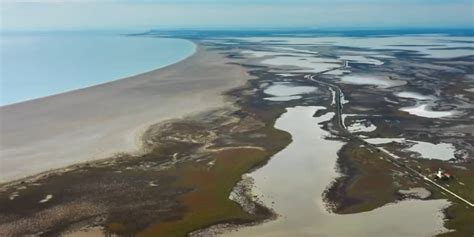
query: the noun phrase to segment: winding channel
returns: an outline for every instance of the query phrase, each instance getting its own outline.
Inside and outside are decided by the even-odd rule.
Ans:
[[[345,128],[342,113],[342,99],[343,93],[340,88],[329,83],[318,81],[311,74],[305,77],[325,86],[330,86],[335,92],[336,96],[334,106],[336,110],[314,117],[317,112],[327,108],[319,106],[302,106],[290,107],[276,120],[275,127],[288,132],[292,135],[292,141],[285,149],[274,155],[266,165],[247,175],[255,181],[251,192],[258,196],[262,204],[273,209],[279,215],[276,219],[258,225],[240,228],[236,231],[226,232],[222,236],[266,236],[270,237],[303,236],[373,237],[386,236],[390,237],[407,236],[431,236],[450,231],[444,227],[442,210],[451,204],[447,199],[429,200],[417,200],[411,199],[385,205],[371,211],[353,214],[341,215],[329,212],[323,197],[323,193],[334,180],[341,175],[335,168],[338,157],[337,153],[343,146],[344,142],[326,138],[332,134],[324,129],[322,123],[335,119],[345,135],[358,139]],[[368,149],[377,149],[375,146]]]

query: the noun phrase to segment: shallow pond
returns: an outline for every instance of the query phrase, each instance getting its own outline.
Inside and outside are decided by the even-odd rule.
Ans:
[[[385,206],[369,212],[346,215],[338,215],[327,212],[322,196],[329,184],[339,175],[335,170],[338,150],[343,146],[342,142],[324,139],[331,134],[322,129],[319,123],[327,121],[333,117],[334,113],[327,113],[319,117],[313,117],[316,111],[325,107],[306,107],[298,106],[287,110],[276,122],[275,127],[289,132],[292,136],[293,142],[284,149],[278,153],[263,167],[250,174],[254,181],[253,193],[258,194],[265,205],[274,209],[279,216],[276,220],[255,226],[247,227],[225,234],[227,236],[270,236],[274,237],[287,236],[330,236],[347,237],[412,236],[431,236],[447,230],[443,228],[443,216],[440,211],[449,203],[445,200],[432,200],[428,201],[414,200],[408,200]]]

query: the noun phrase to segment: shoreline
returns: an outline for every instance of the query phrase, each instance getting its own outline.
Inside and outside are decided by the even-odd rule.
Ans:
[[[124,153],[135,155],[143,153],[143,135],[149,126],[166,120],[180,118],[229,104],[223,95],[225,91],[243,84],[249,77],[245,71],[236,66],[224,63],[229,60],[195,41],[191,41],[195,46],[194,53],[179,62],[141,74],[80,89],[37,99],[0,107],[2,134],[1,140],[2,148],[2,174],[0,184],[5,184],[29,177],[92,161],[105,159]],[[215,72],[211,74],[206,73],[214,68]],[[159,107],[155,107],[158,101]]]
[[[158,39],[168,39],[181,40],[186,41],[192,44],[193,48],[191,52],[185,56],[175,61],[160,66],[148,68],[141,71],[132,72],[125,75],[120,76],[107,80],[96,83],[91,84],[76,88],[70,89],[47,95],[42,96],[35,98],[31,98],[7,104],[0,104],[0,110],[4,107],[13,106],[19,104],[31,102],[37,100],[46,99],[50,97],[58,96],[74,92],[91,88],[96,86],[100,86],[105,84],[112,83],[122,80],[135,77],[169,67],[179,63],[193,56],[198,50],[198,46],[195,41],[187,39],[179,38],[167,38],[155,37]],[[129,35],[125,37],[130,37]]]
[[[413,211],[412,216],[428,216],[444,229],[459,229],[461,225],[455,222],[469,217],[459,217],[455,202],[451,207],[440,207],[447,219],[433,214],[432,203],[447,199],[439,193],[433,191],[429,201],[402,201],[413,197],[402,195],[401,191],[419,187],[423,181],[400,175],[402,167],[393,166],[361,140],[339,133],[345,126],[337,116],[325,121],[302,123],[299,118],[310,120],[319,119],[337,108],[334,101],[334,90],[314,83],[302,75],[276,77],[267,67],[258,69],[246,59],[228,51],[222,55],[238,59],[231,63],[244,67],[252,77],[242,86],[227,90],[222,93],[230,105],[199,114],[167,120],[153,125],[140,137],[147,153],[137,156],[125,154],[103,161],[95,161],[73,167],[63,173],[41,176],[30,183],[26,182],[2,191],[6,194],[2,202],[11,205],[4,205],[4,213],[36,212],[32,208],[43,211],[53,211],[57,208],[69,208],[69,213],[80,215],[88,220],[79,224],[71,217],[62,219],[56,223],[44,221],[41,230],[48,226],[50,233],[75,232],[79,227],[103,229],[104,233],[127,235],[154,236],[182,236],[189,235],[204,236],[210,233],[245,235],[247,227],[255,229],[267,228],[269,233],[282,219],[267,223],[272,213],[289,219],[292,217],[281,210],[298,209],[297,217],[311,214],[308,208],[314,205],[314,197],[323,194],[318,204],[331,204],[324,207],[324,218],[303,218],[316,220],[329,219],[325,223],[337,223],[332,227],[324,225],[316,231],[333,230],[341,233],[347,230],[355,236],[358,230],[340,229],[341,223],[364,220],[372,224],[380,217],[390,220],[390,227],[404,222],[398,216],[403,207]],[[305,156],[308,162],[297,167],[312,167],[313,161],[320,161],[311,173],[327,173],[329,168],[335,166],[338,177],[328,180],[312,177],[294,181],[290,188],[304,184],[301,190],[307,193],[317,185],[326,184],[306,196],[306,205],[285,204],[284,195],[298,191],[285,191],[273,196],[273,189],[284,186],[278,179],[284,166],[286,183],[305,173],[291,167]],[[319,89],[296,100],[284,102],[266,100],[266,89],[278,83],[292,83],[296,86],[315,86]],[[290,118],[286,124],[297,127],[280,128],[276,124],[286,109],[302,106],[319,105],[327,109]],[[258,179],[254,179],[239,191],[239,183],[245,179],[241,174],[257,173],[273,168],[276,176],[260,175],[260,180],[273,180],[274,184],[259,186],[271,188],[264,192],[252,192],[252,186],[258,185]],[[85,211],[81,213],[68,205],[77,200],[91,200],[80,205],[88,207],[91,203],[105,219],[93,220],[95,214]],[[330,147],[318,141],[346,141],[346,145],[321,156],[325,160],[332,157],[329,165],[313,157]],[[290,131],[301,125],[305,131],[315,125],[332,136],[323,136],[314,131],[302,141]],[[340,178],[349,175],[344,170],[349,163],[353,166],[354,177],[359,179],[337,190],[334,185],[341,183]],[[262,211],[257,211],[233,198],[233,193],[260,207]],[[347,96],[352,102],[344,106],[349,115],[353,109],[356,93],[352,93]],[[334,207],[338,197],[362,202],[346,202]],[[317,143],[317,151],[304,153],[305,149]],[[24,221],[19,218],[18,222],[3,223],[5,227],[15,226]],[[281,158],[288,160],[286,165],[274,166]],[[47,205],[39,204],[49,197],[54,197]],[[27,221],[33,223],[40,218],[34,216]],[[312,182],[305,184],[306,180],[318,180],[319,184]],[[302,229],[285,227],[281,231]],[[427,225],[420,225],[406,230],[414,230]],[[351,86],[345,86],[343,91],[350,91]],[[259,201],[267,199],[266,206]],[[331,198],[331,187],[334,194],[339,194]],[[363,192],[369,188],[372,192]],[[381,233],[386,233],[387,226]],[[353,125],[355,120],[349,120]]]
[[[0,202],[10,204],[2,210],[6,213],[32,205],[26,211],[34,214],[31,218],[1,223],[4,233],[33,233],[47,229],[47,234],[63,233],[70,234],[81,233],[97,226],[106,233],[135,234],[142,236],[173,235],[179,236],[218,223],[256,223],[267,219],[269,214],[266,209],[258,205],[254,216],[242,210],[238,204],[228,198],[228,194],[241,179],[241,174],[264,165],[272,155],[288,144],[288,134],[273,127],[271,121],[269,125],[262,124],[259,119],[275,118],[282,110],[275,108],[268,108],[262,111],[256,109],[263,104],[253,105],[252,101],[257,95],[253,94],[242,101],[238,99],[258,83],[253,76],[245,85],[225,91],[223,95],[237,107],[227,106],[178,119],[168,120],[150,127],[145,135],[146,143],[152,150],[146,154],[137,157],[126,155],[102,161],[94,161],[84,165],[72,167],[62,173],[53,172],[49,175],[33,177],[37,180],[26,179],[8,187],[3,186],[1,191],[5,194]],[[34,199],[42,200],[45,194],[54,196],[47,204],[35,204]],[[74,217],[62,218],[54,218],[57,210],[61,210],[61,215],[75,213]],[[90,208],[88,211],[78,212],[75,205],[78,201],[81,208]],[[49,212],[50,218],[40,218],[35,214]],[[231,134],[231,145],[220,139]],[[131,208],[139,217],[140,222],[136,223],[137,217],[130,217]],[[196,204],[193,197],[206,201],[201,205]],[[212,214],[215,208],[220,209],[218,217]],[[208,176],[217,182],[204,182]],[[115,210],[112,216],[107,215],[109,209]],[[79,215],[81,220],[86,220],[78,223],[75,218]],[[30,227],[28,229],[17,229],[16,226]],[[168,229],[166,225],[175,225],[176,228]],[[269,137],[276,140],[272,143],[268,142]],[[147,216],[150,211],[156,214]],[[116,199],[117,195],[125,198]],[[35,226],[30,223],[41,223]]]
[[[85,90],[99,86],[102,86],[110,83],[114,83],[123,80],[129,79],[146,74],[155,72],[171,67],[184,61],[196,54],[198,50],[199,46],[195,41],[186,39],[174,38],[169,39],[177,39],[184,40],[188,41],[193,44],[194,47],[192,52],[188,55],[184,57],[179,60],[165,65],[160,67],[145,71],[136,73],[132,73],[131,75],[110,80],[110,81],[101,82],[97,84],[94,84],[80,88],[65,91],[54,94],[44,96],[32,99],[28,99],[23,101],[16,102],[9,104],[0,105],[0,110],[6,107],[15,106],[19,104],[28,103],[38,100],[48,99],[53,97],[66,95],[72,93],[79,91]]]

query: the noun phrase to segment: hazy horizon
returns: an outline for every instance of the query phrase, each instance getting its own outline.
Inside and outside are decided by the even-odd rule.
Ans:
[[[305,0],[273,0],[240,1],[230,0],[213,1],[181,0],[174,1],[164,0],[142,0],[138,1],[120,0],[11,0],[1,0],[1,31],[24,31],[95,30],[114,29],[119,30],[132,29],[136,30],[186,28],[228,29],[261,28],[316,28],[320,29],[337,28],[473,28],[474,16],[474,0],[453,0],[449,1],[433,0],[386,0],[382,1],[368,0],[355,1],[351,0],[317,0],[313,1]]]

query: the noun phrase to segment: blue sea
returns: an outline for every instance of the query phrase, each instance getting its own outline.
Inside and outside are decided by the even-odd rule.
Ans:
[[[0,105],[6,105],[47,96],[103,83],[138,74],[175,63],[191,55],[196,47],[189,41],[178,39],[142,37],[138,36],[127,36],[114,33],[87,32],[75,33],[59,33],[26,34],[2,34],[0,41]]]

